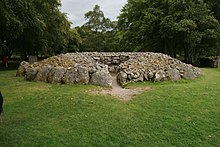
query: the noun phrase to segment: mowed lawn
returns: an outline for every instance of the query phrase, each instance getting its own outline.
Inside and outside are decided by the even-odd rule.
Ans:
[[[90,94],[87,92],[95,90],[101,87],[86,85],[60,85],[26,81],[22,78],[15,77],[16,71],[0,71],[0,88],[4,97],[4,117],[3,122],[0,122],[0,147],[15,146],[49,146],[53,147],[70,146],[102,146],[106,147],[111,146],[132,146],[136,147],[149,146],[161,147],[182,146],[184,147],[189,146],[216,147],[220,146],[220,69],[202,69],[203,76],[195,80],[183,80],[176,82],[168,82],[154,83],[148,82],[131,84],[127,86],[139,87],[148,86],[152,89],[134,97],[131,101],[125,102],[110,96],[107,96]]]

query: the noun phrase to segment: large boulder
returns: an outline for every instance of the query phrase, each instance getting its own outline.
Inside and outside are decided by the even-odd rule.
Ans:
[[[196,78],[196,74],[195,74],[193,69],[192,66],[184,66],[183,68],[183,72],[182,77],[185,79],[195,79]]]
[[[61,83],[62,81],[62,79],[66,71],[66,68],[58,66],[59,67],[55,67],[51,68],[50,72],[49,72],[47,81],[50,83]]]
[[[69,68],[67,70],[62,79],[63,83],[68,84],[72,83],[87,84],[89,83],[89,72],[87,68],[85,67],[80,66],[82,65],[76,65],[75,67]]]
[[[112,78],[109,72],[102,70],[101,71],[97,71],[97,72],[92,74],[90,82],[91,84],[103,86],[112,87]]]
[[[47,82],[48,76],[52,68],[50,65],[46,65],[42,67],[41,67],[38,72],[36,76],[35,81],[38,81]]]
[[[36,76],[38,72],[37,68],[29,67],[27,68],[26,68],[25,72],[25,76],[26,80],[31,81],[35,80]]]
[[[118,83],[122,84],[120,85],[125,85],[127,82],[128,75],[124,72],[123,71],[119,72],[119,73],[117,77]]]
[[[21,77],[21,76],[25,76],[25,70],[29,64],[28,62],[24,61],[23,60],[20,64],[16,74],[16,76]]]
[[[168,78],[169,79],[172,81],[176,81],[180,79],[181,79],[181,77],[179,71],[176,69],[170,68],[167,70]]]

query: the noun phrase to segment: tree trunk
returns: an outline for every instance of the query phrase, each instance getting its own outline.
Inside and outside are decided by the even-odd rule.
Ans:
[[[189,50],[186,46],[184,49],[185,63],[190,63],[191,62],[189,52]]]
[[[20,60],[23,61],[23,60],[27,61],[27,54],[25,50],[23,48],[20,52]]]

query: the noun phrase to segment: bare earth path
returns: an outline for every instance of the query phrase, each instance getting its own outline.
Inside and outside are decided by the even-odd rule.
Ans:
[[[126,101],[131,100],[132,98],[132,97],[145,91],[149,91],[150,89],[150,87],[139,88],[135,88],[129,89],[123,88],[118,84],[117,79],[117,74],[115,73],[113,73],[111,74],[112,78],[112,89],[108,90],[102,90],[98,93],[103,94],[105,94],[113,96],[121,100]]]

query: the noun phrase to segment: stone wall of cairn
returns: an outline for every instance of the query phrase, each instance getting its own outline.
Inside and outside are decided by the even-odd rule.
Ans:
[[[174,81],[179,80],[182,78],[187,79],[193,79],[197,77],[201,74],[200,69],[191,65],[182,62],[167,55],[159,53],[143,52],[86,52],[82,53],[69,53],[51,57],[41,61],[30,64],[28,62],[22,61],[20,65],[17,72],[17,76],[24,76],[26,80],[33,81],[40,81],[52,83],[72,84],[76,83],[83,84],[91,84],[105,86],[111,86],[112,84],[111,72],[118,73],[117,79],[120,84],[124,85],[130,82],[155,81],[157,82],[170,80]]]

